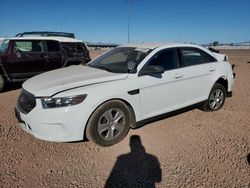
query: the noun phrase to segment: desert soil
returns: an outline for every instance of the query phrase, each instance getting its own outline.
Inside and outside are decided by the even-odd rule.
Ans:
[[[56,143],[39,140],[22,130],[19,126],[14,114],[14,109],[20,89],[5,92],[0,94],[0,187],[30,187],[34,188],[49,187],[123,187],[134,185],[134,187],[231,187],[250,187],[250,165],[247,161],[247,156],[250,152],[250,62],[250,50],[224,50],[223,52],[228,54],[232,63],[236,64],[235,71],[237,75],[232,98],[227,98],[224,107],[220,111],[208,113],[196,109],[148,124],[140,128],[130,131],[126,138],[121,142],[111,147],[100,147],[88,141],[73,143]],[[92,57],[100,52],[92,52]]]

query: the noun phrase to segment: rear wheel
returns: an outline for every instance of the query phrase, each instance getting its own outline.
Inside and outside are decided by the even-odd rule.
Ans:
[[[201,109],[204,111],[216,111],[220,109],[224,104],[226,96],[226,90],[224,86],[218,83],[215,83],[211,91],[210,92],[208,100],[201,106]]]
[[[129,130],[131,118],[130,117],[130,113],[128,107],[122,102],[118,100],[114,100],[105,103],[96,109],[95,111],[92,115],[87,125],[86,130],[86,135],[88,139],[101,146],[110,146],[115,144],[121,141],[127,134]]]
[[[5,81],[3,77],[2,76],[1,74],[0,76],[0,92],[3,91],[5,85]]]

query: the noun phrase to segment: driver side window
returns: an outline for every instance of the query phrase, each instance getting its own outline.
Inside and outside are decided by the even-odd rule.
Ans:
[[[168,49],[161,51],[154,55],[150,61],[148,65],[148,66],[155,65],[163,67],[166,70],[170,70],[178,68],[178,60],[177,53],[176,49]]]

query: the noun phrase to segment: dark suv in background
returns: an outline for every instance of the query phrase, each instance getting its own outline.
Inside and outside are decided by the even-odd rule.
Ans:
[[[22,82],[31,77],[41,73],[47,71],[72,65],[85,64],[89,62],[90,60],[89,52],[86,45],[83,41],[74,39],[75,35],[72,33],[54,32],[25,32],[17,35],[13,38],[4,38],[0,39],[0,91],[2,91],[7,82],[8,83]]]

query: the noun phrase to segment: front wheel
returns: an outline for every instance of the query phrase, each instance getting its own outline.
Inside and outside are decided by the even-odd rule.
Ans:
[[[114,101],[109,101],[103,104],[95,110],[95,111],[90,118],[86,128],[86,135],[88,139],[101,146],[110,146],[115,144],[121,141],[127,134],[129,130],[131,118],[130,117],[130,112],[127,106],[122,101],[116,100],[112,100]]]
[[[220,109],[224,104],[226,96],[226,90],[224,86],[218,83],[215,83],[213,87],[210,92],[208,100],[201,106],[201,109],[204,111],[216,111]]]

